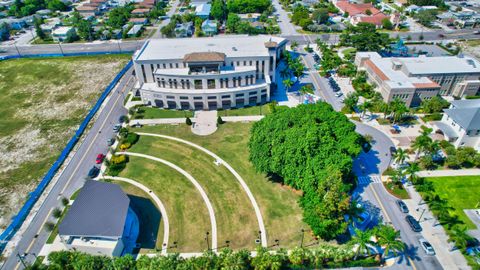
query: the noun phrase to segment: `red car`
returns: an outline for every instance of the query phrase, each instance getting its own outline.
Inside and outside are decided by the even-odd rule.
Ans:
[[[103,161],[105,157],[106,156],[102,154],[98,154],[96,158],[96,164],[101,164]]]

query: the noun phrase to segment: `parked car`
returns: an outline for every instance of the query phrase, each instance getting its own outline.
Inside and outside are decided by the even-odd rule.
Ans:
[[[404,213],[409,213],[409,210],[406,204],[401,200],[397,200],[396,202],[403,214]]]
[[[435,252],[433,247],[426,239],[422,238],[420,240],[419,238],[420,245],[427,255],[435,255]]]
[[[141,128],[143,125],[138,122],[136,124],[135,122],[132,126],[132,127],[137,128]]]
[[[119,122],[122,123],[126,122],[128,118],[127,117],[126,115],[123,115],[119,117]]]
[[[336,97],[340,97],[344,94],[342,92],[338,92],[336,93],[335,94]]]
[[[114,133],[119,132],[120,128],[121,130],[121,125],[120,124],[116,124],[113,128],[113,131],[116,132]]]
[[[88,175],[89,178],[93,178],[97,177],[100,171],[100,169],[95,166],[94,166],[89,170]]]
[[[406,220],[409,225],[414,232],[421,232],[422,230],[422,229],[419,223],[413,216],[409,215],[407,215],[406,218]]]
[[[112,146],[114,144],[115,140],[114,138],[111,138],[107,140],[107,142],[108,146]]]
[[[105,157],[105,155],[100,153],[100,154],[97,155],[96,159],[95,163],[96,161],[96,164],[101,164],[103,161]]]

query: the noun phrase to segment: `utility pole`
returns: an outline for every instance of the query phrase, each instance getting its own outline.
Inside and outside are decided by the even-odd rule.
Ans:
[[[305,230],[303,229],[301,229],[302,236],[301,239],[300,247],[303,248],[304,236],[304,234]]]
[[[118,50],[119,48],[119,53],[123,52],[121,50],[120,42],[121,41],[117,40]]]
[[[18,253],[17,252],[17,256],[22,264],[24,268],[27,268],[27,266],[24,260],[24,257]]]
[[[62,55],[64,55],[64,52],[61,45],[61,44],[60,40],[58,44]]]
[[[418,222],[420,223],[421,222],[421,218],[422,218],[426,210],[426,208],[423,208],[423,210],[420,217],[419,216]]]
[[[21,57],[20,51],[19,50],[16,44],[16,40],[14,43],[14,46],[19,56]]]
[[[207,251],[209,251],[210,250],[209,239],[208,240],[209,236],[209,232],[207,230],[205,240],[206,240],[207,246]]]

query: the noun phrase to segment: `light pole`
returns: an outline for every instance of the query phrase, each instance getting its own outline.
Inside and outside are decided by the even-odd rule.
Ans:
[[[119,48],[119,53],[123,52],[121,50],[120,42],[121,41],[117,40],[118,50]]]
[[[207,246],[207,251],[211,250],[210,249],[208,237],[209,237],[209,233],[207,230],[205,240],[206,240]]]
[[[302,232],[300,247],[303,248],[304,234],[305,230],[303,229],[301,229],[301,234]]]
[[[28,267],[27,266],[24,260],[25,259],[25,255],[20,255],[18,252],[17,255],[18,259],[19,257],[19,261],[20,261],[24,268]]]
[[[63,49],[61,45],[61,44],[60,40],[58,44],[62,55],[64,55],[64,53]]]
[[[423,208],[422,212],[418,220],[419,224],[421,222],[421,218],[422,218],[426,210],[426,208]]]
[[[14,46],[19,56],[21,57],[20,51],[19,50],[16,44],[16,40],[14,43]]]

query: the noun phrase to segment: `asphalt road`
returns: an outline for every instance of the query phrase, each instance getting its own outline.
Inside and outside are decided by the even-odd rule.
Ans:
[[[27,254],[24,261],[28,263],[33,263],[35,259],[35,255],[39,253],[42,247],[46,242],[50,233],[44,229],[45,222],[52,219],[51,213],[54,208],[61,206],[61,198],[65,197],[69,198],[74,192],[83,186],[90,168],[95,165],[95,159],[97,154],[101,153],[106,154],[108,150],[107,139],[114,137],[113,126],[118,123],[120,116],[128,113],[123,106],[123,102],[127,92],[133,86],[134,80],[132,73],[133,69],[130,69],[120,81],[104,103],[102,108],[93,124],[84,137],[83,141],[62,173],[36,214],[23,234],[21,239],[10,257],[8,257],[2,269],[12,269],[23,268],[18,259],[17,254]]]

